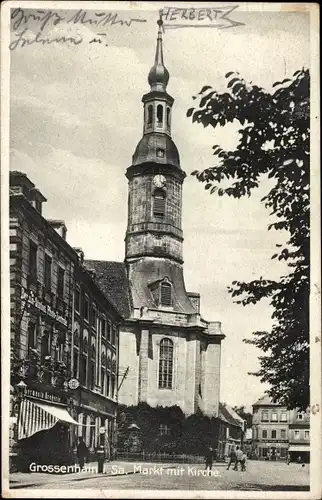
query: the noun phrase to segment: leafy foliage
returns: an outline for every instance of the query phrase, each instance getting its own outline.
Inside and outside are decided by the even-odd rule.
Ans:
[[[263,298],[269,298],[274,311],[272,331],[255,331],[253,340],[243,340],[260,348],[266,354],[260,357],[260,370],[254,374],[263,382],[270,384],[269,394],[272,399],[292,407],[306,408],[309,403],[309,261],[310,254],[309,223],[310,212],[309,201],[309,145],[310,133],[309,88],[310,78],[308,70],[302,69],[294,73],[293,77],[274,83],[272,93],[244,81],[238,73],[230,72],[225,76],[228,80],[227,92],[219,93],[207,86],[200,91],[199,107],[189,109],[187,114],[192,120],[206,127],[210,125],[215,129],[230,122],[240,123],[239,140],[236,150],[226,151],[218,145],[213,146],[216,163],[213,167],[191,173],[201,182],[205,184],[205,189],[220,196],[226,195],[238,198],[249,196],[265,177],[273,180],[274,185],[262,200],[275,219],[267,230],[286,231],[289,236],[287,243],[284,247],[277,245],[278,249],[271,259],[285,260],[289,273],[276,281],[262,278],[247,283],[235,281],[229,289],[232,297],[241,297],[237,302],[244,305],[255,304]]]
[[[242,419],[246,421],[246,428],[252,428],[252,413],[246,412],[245,410],[245,406],[239,406],[241,407],[235,406],[234,405],[233,409]]]

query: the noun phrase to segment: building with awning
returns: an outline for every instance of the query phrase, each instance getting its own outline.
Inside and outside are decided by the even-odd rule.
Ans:
[[[59,422],[70,424],[77,426],[80,425],[77,421],[72,418],[65,405],[55,404],[49,404],[45,401],[41,402],[37,399],[26,398],[21,402],[18,420],[18,440],[26,439],[41,431],[50,429]]]

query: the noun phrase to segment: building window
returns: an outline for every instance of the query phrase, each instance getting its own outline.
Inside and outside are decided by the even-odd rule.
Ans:
[[[78,379],[79,361],[79,349],[75,347],[74,346],[73,355],[73,377],[77,379]]]
[[[111,324],[109,320],[107,323],[107,339],[110,343],[111,341]]]
[[[311,439],[310,438],[310,434],[309,430],[305,430],[304,434],[304,438],[307,440]]]
[[[163,107],[160,103],[157,107],[157,126],[162,126],[163,122]]]
[[[95,387],[95,361],[92,360],[91,363],[91,389],[94,389]]]
[[[171,431],[170,427],[166,424],[160,424],[159,429],[159,435],[171,435]]]
[[[85,297],[84,302],[84,319],[87,321],[89,321],[89,302],[87,297]]]
[[[147,125],[152,125],[153,117],[153,107],[154,106],[150,105],[148,107],[148,114]]]
[[[79,312],[80,312],[80,290],[76,288],[75,293],[75,301],[74,306],[76,311]]]
[[[50,256],[46,254],[45,254],[44,273],[44,283],[46,290],[51,290],[51,286],[52,268],[52,260]]]
[[[164,149],[162,149],[158,148],[156,153],[157,155],[157,157],[162,158],[164,158]]]
[[[115,395],[115,378],[113,375],[111,378],[111,398],[114,399]]]
[[[30,241],[29,244],[29,272],[30,278],[33,282],[37,280],[37,246],[34,242]]]
[[[166,389],[172,389],[173,367],[173,342],[169,339],[165,338],[161,340],[160,345],[159,371],[159,388]]]
[[[36,346],[36,322],[32,321],[29,321],[28,328],[28,348],[31,349],[35,348]]]
[[[262,421],[267,422],[268,422],[268,413],[267,411],[263,411],[262,414]]]
[[[262,437],[263,439],[267,439],[267,430],[262,430]]]
[[[297,419],[299,420],[303,420],[304,418],[304,416],[302,412],[298,412],[297,415]]]
[[[96,329],[97,325],[96,326],[97,320],[97,312],[95,307],[93,307],[92,310],[92,324],[95,329]]]
[[[167,126],[169,129],[170,125],[170,109],[171,108],[167,107]]]
[[[170,283],[166,281],[163,281],[160,286],[160,305],[163,306],[171,306],[172,302],[172,287]]]
[[[116,328],[114,325],[112,328],[112,339],[111,341],[112,345],[116,345]]]
[[[298,439],[296,440],[300,439],[300,432],[299,430],[295,430],[294,433],[294,439]]]
[[[63,268],[59,267],[58,268],[58,277],[57,290],[57,294],[61,299],[64,295],[64,287],[65,275],[65,271]]]
[[[153,198],[153,213],[154,217],[160,218],[164,218],[165,214],[165,209],[166,195],[164,190],[162,189],[157,189],[154,191]]]
[[[110,394],[110,377],[107,373],[106,375],[106,392],[105,394],[108,398]]]
[[[49,335],[48,331],[45,331],[41,339],[41,360],[42,364],[45,360],[45,357],[49,355],[50,355],[49,340]]]
[[[277,422],[278,419],[277,414],[276,412],[273,412],[271,416],[271,421],[276,422]]]
[[[82,364],[81,379],[80,381],[82,385],[86,386],[87,380],[87,357],[86,355],[82,355]]]
[[[105,393],[105,369],[102,368],[101,371],[101,391],[104,396]]]
[[[106,334],[106,320],[107,319],[103,318],[101,320],[101,332],[102,338],[105,338]]]
[[[285,429],[281,429],[281,439],[286,439],[286,430]]]
[[[276,439],[276,430],[272,430],[271,433],[271,435],[272,439]]]
[[[287,414],[286,412],[282,412],[281,415],[281,419],[280,417],[281,422],[287,422]]]

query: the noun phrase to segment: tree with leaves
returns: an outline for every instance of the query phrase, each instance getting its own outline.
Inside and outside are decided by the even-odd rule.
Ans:
[[[245,407],[246,406],[239,406],[241,407],[235,406],[234,405],[233,409],[246,423],[246,428],[252,428],[252,413],[246,412]]]
[[[200,123],[205,127],[211,125],[214,129],[232,122],[240,124],[238,145],[234,150],[226,151],[218,145],[213,146],[216,164],[202,171],[191,172],[200,182],[205,183],[205,189],[220,196],[228,195],[237,198],[251,194],[266,177],[272,179],[274,185],[261,200],[274,218],[274,222],[268,226],[268,230],[285,231],[288,236],[286,245],[275,245],[279,248],[271,258],[286,262],[287,272],[277,280],[260,278],[247,283],[236,281],[228,288],[232,296],[240,298],[236,302],[244,305],[257,303],[264,298],[269,298],[273,311],[272,315],[273,325],[271,331],[258,331],[253,333],[253,339],[243,341],[254,345],[263,351],[264,355],[260,356],[260,368],[255,374],[263,382],[269,384],[268,394],[273,400],[292,408],[296,407],[305,408],[309,405],[309,293],[310,285],[309,266],[310,252],[309,223],[310,219],[309,162],[310,121],[309,100],[310,76],[308,70],[304,69],[295,72],[292,77],[273,84],[271,92],[247,82],[237,73],[230,72],[225,76],[228,80],[227,91],[222,94],[205,85],[195,99],[199,99],[197,107],[188,109],[187,115],[194,122]]]

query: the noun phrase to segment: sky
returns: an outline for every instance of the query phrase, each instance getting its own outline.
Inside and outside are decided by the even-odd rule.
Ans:
[[[118,19],[127,20],[134,18],[143,20],[121,25],[108,23],[103,27],[66,21],[80,8],[86,9],[87,2],[75,3],[73,10],[55,10],[40,35],[52,40],[57,37],[72,36],[82,43],[18,44],[10,53],[10,169],[24,171],[47,198],[44,208],[44,217],[64,220],[68,228],[67,239],[73,247],[82,247],[87,259],[124,260],[124,241],[127,219],[127,182],[124,171],[130,166],[135,147],[142,136],[143,120],[142,95],[149,91],[147,77],[154,60],[156,41],[158,10],[168,3],[133,3],[108,4],[108,12],[118,12]],[[245,307],[235,304],[227,290],[232,281],[249,281],[260,277],[276,279],[285,272],[284,264],[271,260],[276,244],[284,241],[285,236],[266,230],[272,219],[260,200],[270,186],[266,180],[250,198],[236,200],[209,194],[190,172],[213,166],[212,145],[217,144],[224,148],[235,148],[238,140],[238,127],[233,124],[215,130],[191,122],[185,112],[196,103],[192,98],[205,84],[223,92],[227,83],[225,73],[237,70],[244,79],[270,90],[274,82],[290,76],[297,70],[310,65],[309,15],[304,12],[289,12],[285,3],[283,12],[274,11],[272,5],[262,12],[255,4],[242,4],[229,17],[244,24],[226,29],[200,27],[175,29],[164,28],[164,61],[171,75],[167,91],[175,98],[172,116],[172,137],[178,148],[182,168],[187,174],[183,188],[184,271],[187,290],[201,293],[201,313],[208,321],[221,321],[225,338],[222,344],[221,401],[234,405],[244,405],[248,408],[261,396],[266,388],[257,378],[247,374],[259,368],[258,356],[262,353],[252,346],[242,342],[244,338],[252,339],[252,331],[270,329],[272,311],[267,301]],[[33,41],[42,23],[28,16],[36,11],[15,12],[16,27],[12,27],[12,42],[21,37]],[[85,19],[93,18],[94,11],[87,10]],[[104,43],[91,42],[99,34]]]

